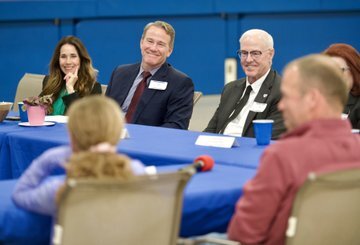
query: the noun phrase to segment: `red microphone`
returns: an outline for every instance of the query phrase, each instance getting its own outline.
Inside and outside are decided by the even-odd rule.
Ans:
[[[201,155],[196,158],[192,164],[192,166],[196,168],[197,172],[202,172],[209,171],[213,168],[214,164],[214,160],[211,156],[207,155]]]
[[[194,174],[196,172],[203,172],[208,171],[212,169],[214,165],[214,160],[211,156],[205,155],[200,155],[202,156],[198,156],[193,162],[193,163],[187,166],[180,169],[178,170],[181,171],[187,171],[194,172],[191,174]]]
[[[205,155],[200,155],[202,156],[198,156],[193,162],[193,163],[187,166],[180,169],[178,170],[181,171],[189,171],[189,170],[194,173],[197,172],[201,172],[210,171],[213,167],[215,163],[214,164],[214,160],[211,156]],[[145,168],[145,173],[150,175],[157,174],[157,170],[155,166],[148,166],[146,167]]]

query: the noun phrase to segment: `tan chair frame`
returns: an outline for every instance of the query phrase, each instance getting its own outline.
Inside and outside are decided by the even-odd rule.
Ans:
[[[193,169],[176,172],[153,175],[136,176],[133,180],[128,181],[106,180],[77,180],[71,179],[66,182],[66,188],[59,207],[57,223],[54,228],[53,244],[85,244],[89,245],[96,244],[120,244],[135,245],[139,244],[156,245],[175,245],[178,237],[179,227],[182,209],[183,189],[195,170]]]
[[[45,76],[46,75],[39,74],[25,73],[23,77],[20,80],[18,84],[14,101],[13,109],[16,113],[18,110],[18,102],[22,102],[25,98],[32,96],[37,96],[41,93],[42,89],[42,83]]]

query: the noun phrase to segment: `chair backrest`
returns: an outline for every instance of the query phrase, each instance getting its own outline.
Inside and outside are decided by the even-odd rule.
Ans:
[[[198,91],[196,91],[194,92],[193,103],[194,105],[198,102],[202,95],[202,92]]]
[[[328,245],[343,244],[358,244],[360,240],[360,232],[358,231],[360,226],[360,163],[357,163],[355,168],[353,167],[346,169],[317,175],[313,173],[309,174],[309,178],[298,191],[293,206],[292,213],[289,219],[289,225],[286,233],[287,237],[286,245],[311,244],[315,244],[319,245],[324,244]]]
[[[40,94],[42,90],[42,82],[45,76],[46,75],[37,74],[25,73],[25,74],[21,79],[18,84],[15,97],[13,108],[13,110],[17,112],[18,110],[18,102],[20,102],[24,99],[31,96],[36,96]]]
[[[182,209],[183,190],[194,171],[183,170],[178,172],[153,175],[136,176],[136,178],[127,182],[112,180],[68,180],[67,185],[59,206],[57,222],[54,228],[53,244],[104,244],[119,244],[136,245],[140,244],[155,245],[170,245],[175,244],[178,236],[180,220]]]
[[[108,85],[104,84],[101,84],[102,91],[102,95],[105,95],[106,91]]]

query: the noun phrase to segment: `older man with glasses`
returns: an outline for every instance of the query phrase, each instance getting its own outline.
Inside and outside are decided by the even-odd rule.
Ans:
[[[228,135],[237,136],[254,137],[254,133],[252,125],[252,121],[256,119],[270,119],[274,121],[272,135],[273,140],[277,138],[285,131],[282,115],[277,108],[277,105],[280,100],[280,82],[281,78],[277,72],[271,68],[274,54],[273,39],[271,35],[264,30],[256,29],[252,29],[245,32],[240,39],[240,50],[237,52],[241,61],[241,65],[246,77],[229,83],[224,87],[218,107],[208,125],[204,131],[207,132],[220,133]]]

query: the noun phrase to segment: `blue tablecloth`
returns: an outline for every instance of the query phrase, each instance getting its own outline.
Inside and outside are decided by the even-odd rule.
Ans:
[[[234,211],[234,205],[238,199],[242,194],[242,188],[245,182],[251,178],[255,173],[255,169],[221,165],[216,165],[212,171],[203,173],[199,173],[193,176],[185,190],[182,219],[180,235],[184,237],[195,235],[200,235],[212,232],[225,232],[228,222]],[[11,193],[17,180],[0,181],[0,240],[6,244],[27,245],[49,244],[49,240],[52,222],[50,217],[36,214],[21,209],[15,206],[11,199]],[[160,171],[176,170],[182,166],[175,165],[159,167]]]
[[[33,159],[37,157],[46,150],[52,147],[64,144],[69,144],[68,134],[67,133],[65,124],[56,124],[50,127],[24,127],[18,126],[18,122],[9,122],[5,121],[5,123],[0,124],[0,180],[5,179],[18,178],[21,174],[30,164]]]
[[[198,156],[206,153],[215,159],[216,164],[230,165],[255,169],[258,164],[260,156],[265,147],[256,145],[255,139],[251,138],[236,138],[240,146],[231,148],[232,149],[201,146],[194,145],[197,138],[200,134],[216,135],[212,134],[174,129],[128,124],[127,128],[131,137],[124,140],[117,146],[119,151],[142,161],[145,165],[154,165],[158,166],[163,165],[190,163]],[[22,127],[17,125],[17,122],[6,122],[0,125],[0,180],[5,179],[18,178],[24,170],[28,167],[32,160],[48,149],[52,147],[64,144],[69,144],[69,139],[65,124],[58,124],[48,127]]]

